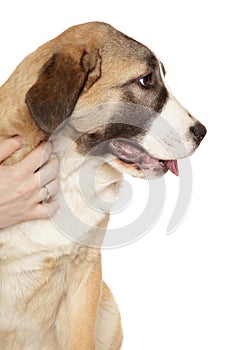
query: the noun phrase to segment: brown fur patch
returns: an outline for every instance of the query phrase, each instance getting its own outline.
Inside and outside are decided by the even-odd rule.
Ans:
[[[100,61],[96,51],[92,49],[80,46],[68,45],[52,56],[45,64],[42,68],[37,81],[26,94],[26,103],[36,123],[45,133],[50,134],[64,122],[71,114],[74,108],[78,98],[86,84],[86,89],[92,85],[100,76],[100,64],[94,74],[91,74]]]
[[[23,61],[0,90],[0,140],[18,134],[23,138],[23,147],[7,160],[8,164],[18,161],[45,139],[75,111],[103,104],[124,101],[124,88],[129,81],[133,84],[133,94],[144,101],[144,93],[134,81],[147,72],[148,49],[105,24],[101,23],[89,23],[84,25],[72,27],[54,39],[44,44]],[[9,255],[4,262],[6,266],[13,249],[17,250],[17,260],[14,266],[17,271],[14,276],[6,276],[6,282],[12,283],[8,290],[12,295],[5,294],[2,302],[6,304],[10,301],[10,306],[5,315],[15,315],[15,327],[12,323],[1,329],[0,340],[0,347],[6,349],[15,341],[22,343],[17,349],[24,348],[27,341],[38,343],[39,349],[63,349],[67,350],[82,349],[115,350],[120,348],[122,337],[119,312],[110,291],[102,282],[101,267],[101,259],[99,250],[86,247],[79,250],[75,243],[71,244],[75,251],[72,256],[72,249],[51,247],[47,248],[41,244],[16,245],[12,234],[12,247],[7,246],[8,242],[4,242],[3,252],[10,250]],[[77,130],[84,129],[94,122],[89,118],[76,118]],[[106,228],[108,221],[107,213],[100,227]],[[155,99],[152,92],[146,105]],[[111,138],[113,130],[107,130],[107,138]],[[42,330],[46,331],[46,337],[42,336]],[[14,306],[11,302],[11,298],[16,300]],[[17,242],[17,227],[14,232]],[[100,122],[104,116],[100,112]],[[29,224],[29,228],[33,229],[33,223]],[[25,250],[23,255],[21,248]]]

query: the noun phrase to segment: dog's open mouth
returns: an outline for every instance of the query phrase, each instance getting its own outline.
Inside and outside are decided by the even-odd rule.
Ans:
[[[156,171],[160,170],[165,172],[169,170],[177,176],[179,175],[179,171],[178,167],[177,160],[164,160],[155,158],[149,154],[146,150],[136,143],[135,142],[123,139],[115,139],[110,141],[109,145],[112,154],[116,156],[121,162],[128,164],[136,164],[140,169]]]

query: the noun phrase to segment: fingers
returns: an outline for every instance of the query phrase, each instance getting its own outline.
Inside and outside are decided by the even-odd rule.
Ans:
[[[49,160],[50,156],[52,152],[52,146],[50,142],[43,142],[26,157],[20,162],[18,163],[18,167],[25,170],[24,171],[25,173],[34,172],[38,169]]]
[[[35,173],[36,182],[37,181],[40,187],[42,187],[49,183],[56,178],[57,178],[59,170],[59,161],[58,157],[53,157],[55,158],[52,158],[38,171]]]
[[[36,203],[47,201],[50,199],[55,197],[59,190],[59,181],[56,179],[52,181],[44,186],[40,189],[40,193],[37,194]]]
[[[51,201],[50,203],[40,204],[41,208],[40,207],[41,211],[41,212],[44,218],[44,214],[46,218],[52,218],[57,211],[59,207],[58,203],[56,202],[58,201]]]
[[[59,168],[59,161],[58,157],[51,158],[52,150],[52,145],[48,142],[43,142],[26,157],[21,161],[13,165],[5,166],[0,166],[0,189],[4,189],[4,196],[0,195],[4,199],[9,192],[10,194],[0,208],[0,219],[2,214],[7,220],[0,220],[0,227],[4,227],[27,220],[49,218],[54,215],[58,208],[58,202],[54,200],[59,188],[58,174]],[[14,137],[0,142],[0,163],[22,146],[22,141],[20,137]],[[41,201],[47,201],[44,203]]]
[[[22,141],[20,137],[18,136],[16,136],[5,140],[0,143],[0,163],[9,157],[15,152],[22,147]]]
[[[31,215],[30,219],[41,219],[52,218],[57,211],[59,207],[57,201],[52,201],[48,203],[38,204],[35,208]]]

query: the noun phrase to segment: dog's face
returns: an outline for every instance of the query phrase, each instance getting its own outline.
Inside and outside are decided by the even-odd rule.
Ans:
[[[113,28],[102,23],[92,23],[72,28],[61,35],[56,48],[49,59],[41,68],[37,80],[27,93],[26,101],[32,116],[40,128],[45,132],[49,134],[53,133],[62,122],[67,121],[77,132],[77,142],[78,151],[82,154],[102,155],[113,166],[119,170],[140,177],[155,177],[163,175],[169,170],[178,175],[177,159],[189,156],[194,152],[206,134],[206,128],[194,118],[186,109],[182,107],[169,90],[165,81],[165,70],[161,61],[145,46],[117,31]]]

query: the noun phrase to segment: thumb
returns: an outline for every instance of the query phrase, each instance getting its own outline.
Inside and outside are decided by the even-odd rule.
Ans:
[[[4,140],[0,143],[0,163],[9,157],[20,148],[21,148],[22,144],[22,141],[20,136],[14,136],[14,137]]]

